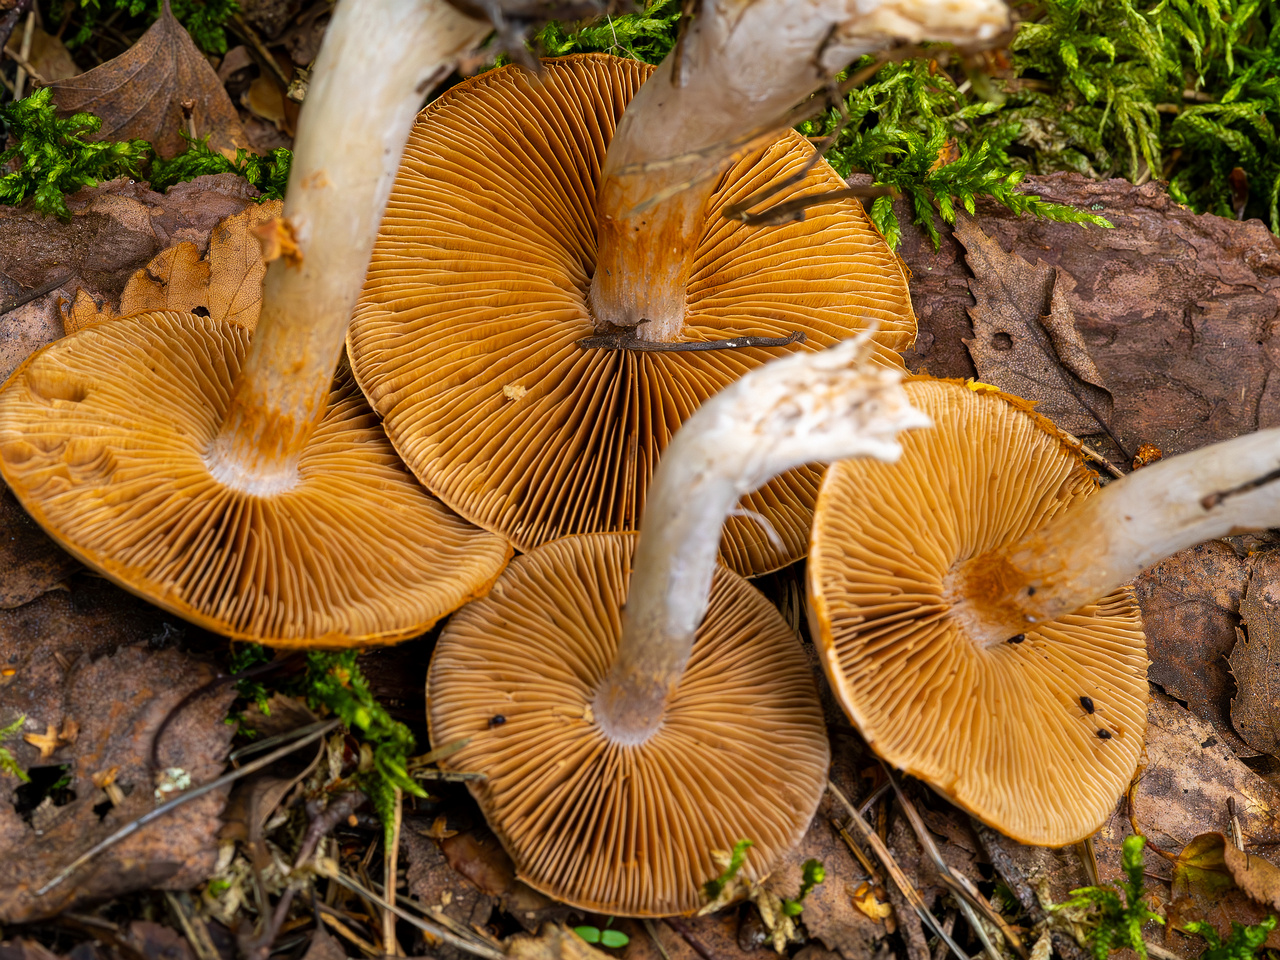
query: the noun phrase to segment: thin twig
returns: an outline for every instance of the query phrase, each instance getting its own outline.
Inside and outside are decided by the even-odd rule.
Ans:
[[[186,803],[255,772],[321,738],[341,723],[339,719],[314,723],[297,730],[300,739],[270,754],[212,781],[191,789],[151,810],[119,829],[84,853],[34,892],[40,897],[64,881],[81,866],[143,827]]]
[[[29,65],[27,59],[30,55],[36,16],[36,8],[34,4],[28,14],[24,29],[23,37],[20,43],[20,52],[16,56],[5,47],[5,52],[19,63],[19,68],[16,73],[14,82],[15,90],[15,100],[23,98],[25,82],[29,73],[34,80],[38,77],[36,71],[26,69]]]
[[[185,891],[179,895],[171,891],[165,891],[165,897],[173,914],[177,917],[180,926],[198,960],[220,960],[219,954],[213,944],[206,925],[202,919],[193,912],[189,912],[190,897]]]
[[[636,336],[634,329],[581,338],[576,342],[578,347],[585,349],[600,349],[629,350],[637,352],[696,352],[753,347],[775,347],[806,342],[806,335],[801,331],[794,331],[786,337],[745,336],[736,338],[704,341],[672,342],[649,341]]]
[[[383,911],[383,927],[382,934],[383,942],[388,954],[395,956],[404,956],[396,938],[394,906],[396,902],[398,855],[402,822],[403,793],[401,788],[397,786],[394,790],[391,836],[384,854],[384,895],[389,906]]]
[[[471,954],[491,960],[505,960],[505,955],[502,951],[486,945],[467,940],[442,927],[418,918],[397,906],[393,906],[370,890],[342,874],[335,862],[326,859],[320,861],[316,866],[317,872],[381,907],[390,910],[401,919],[441,940]]]
[[[280,84],[282,90],[287,90],[289,86],[289,79],[285,75],[282,68],[270,52],[256,32],[243,18],[239,13],[234,13],[229,21],[234,31],[246,39],[262,63],[273,75]]]
[[[320,903],[319,908],[322,921],[340,935],[372,958],[379,958],[383,956],[383,952],[353,931],[344,923],[333,915],[333,908]]]
[[[1002,960],[1001,953],[991,940],[978,915],[980,911],[1004,934],[1020,957],[1027,960],[1027,953],[1020,940],[1004,920],[979,894],[968,879],[953,871],[943,858],[917,809],[906,796],[897,778],[887,765],[882,764],[885,773],[904,812],[922,848],[933,863],[940,877],[953,893],[968,923],[978,937],[991,960]]]
[[[694,933],[683,919],[678,917],[664,918],[664,922],[685,940],[688,945],[704,960],[721,960],[714,952]]]
[[[833,817],[830,822],[839,835],[867,873],[870,880],[876,885],[883,885],[883,879],[870,860],[852,837],[844,823]]]
[[[927,908],[920,893],[907,878],[882,839],[858,814],[853,805],[834,783],[828,779],[828,789],[847,810],[850,816],[850,823],[855,826],[881,862],[895,884],[923,921],[936,935],[946,943],[958,960],[971,960],[968,956],[943,929],[940,923]]]
[[[645,929],[657,949],[663,960],[671,960],[670,955],[658,936],[656,926],[654,922],[651,918],[646,917],[641,919]]]
[[[12,300],[0,306],[0,315],[3,315],[29,303],[57,289],[74,277],[74,273],[66,273],[31,290],[19,295]]]

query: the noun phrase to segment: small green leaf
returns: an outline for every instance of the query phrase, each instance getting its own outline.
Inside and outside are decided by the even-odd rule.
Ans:
[[[601,932],[598,927],[590,926],[577,926],[573,930],[579,937],[588,943],[593,944],[601,943]]]
[[[606,929],[600,932],[600,944],[608,948],[620,948],[626,946],[629,942],[629,937],[621,931],[612,929]]]

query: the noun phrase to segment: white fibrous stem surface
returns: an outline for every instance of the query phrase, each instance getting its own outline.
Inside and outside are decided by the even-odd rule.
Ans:
[[[791,108],[827,84],[837,72],[862,55],[903,41],[940,40],[971,44],[993,38],[1008,27],[1008,11],[1001,0],[705,0],[677,49],[664,61],[626,109],[607,154],[599,194],[598,259],[590,294],[592,314],[599,325],[635,326],[639,337],[659,341],[679,340],[684,318],[685,286],[707,199],[715,187],[715,175],[735,154],[726,147],[753,130],[776,131]]]
[[[1001,568],[996,580],[1005,586],[999,595],[981,598],[979,603],[966,603],[962,614],[967,632],[978,643],[993,645],[1044,622],[1064,616],[1094,602],[1168,556],[1212,538],[1280,526],[1280,430],[1271,429],[1213,445],[1144,467],[1075,505],[992,558]]]
[[[433,87],[452,70],[458,58],[482,41],[490,30],[489,23],[462,15],[444,0],[340,0],[314,67],[298,128],[279,235],[296,244],[296,254],[275,260],[267,269],[261,314],[249,354],[235,385],[231,405],[209,459],[212,473],[228,485],[267,495],[292,485],[295,461],[324,409],[350,316],[360,291],[389,193],[415,116]]]
[[[594,713],[605,732],[619,742],[644,742],[660,725],[663,706],[679,682],[707,606],[724,520],[740,498],[782,472],[807,463],[861,455],[894,462],[902,452],[896,438],[898,431],[930,425],[928,417],[911,407],[900,384],[901,372],[868,363],[865,336],[821,352],[790,354],[759,367],[703,404],[682,426],[665,452],[651,485],[634,561],[618,655],[596,698]]]

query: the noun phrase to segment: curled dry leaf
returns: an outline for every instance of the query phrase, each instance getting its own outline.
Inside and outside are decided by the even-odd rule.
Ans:
[[[1240,615],[1247,631],[1236,630],[1239,639],[1229,658],[1230,666],[1238,687],[1238,694],[1231,702],[1231,718],[1235,729],[1250,746],[1262,753],[1280,758],[1280,551],[1269,551],[1251,557],[1251,575],[1240,605]]]
[[[1280,908],[1280,868],[1259,856],[1240,850],[1221,833],[1211,832],[1196,836],[1180,852],[1173,869],[1173,899],[1169,907],[1170,923],[1179,927],[1196,920],[1209,921],[1224,938],[1230,933],[1232,922],[1248,925],[1256,924]],[[1280,932],[1273,931],[1264,946],[1275,948],[1280,947]]]
[[[1280,423],[1280,323],[1280,248],[1263,223],[1196,214],[1174,202],[1155,180],[1139,187],[1123,180],[1095,181],[1074,173],[1027,177],[1023,190],[1106,217],[1116,229],[1095,229],[1015,215],[985,200],[976,208],[981,230],[1001,247],[1031,263],[1041,260],[1057,271],[1054,287],[1066,300],[1089,354],[1114,402],[1112,428],[1130,452],[1144,442],[1155,444],[1168,456]],[[912,268],[911,289],[920,327],[916,348],[905,355],[909,367],[939,376],[975,376],[975,369],[962,341],[975,337],[964,249],[944,225],[938,251],[918,228],[907,225],[900,251]],[[901,222],[908,225],[912,215],[906,200],[895,204]]]
[[[172,707],[215,675],[207,665],[180,651],[127,647],[95,660],[83,657],[67,663],[49,685],[30,690],[26,685],[41,674],[22,670],[20,680],[0,689],[0,720],[8,722],[21,713],[28,731],[77,728],[76,737],[60,736],[51,759],[66,766],[70,801],[47,811],[40,828],[24,819],[7,795],[0,798],[0,848],[7,853],[0,861],[0,923],[18,923],[51,916],[83,903],[146,888],[186,889],[213,872],[224,792],[212,792],[178,808],[104,852],[43,896],[34,895],[37,888],[96,842],[155,807],[153,774],[148,757],[159,724]],[[198,785],[218,776],[233,729],[222,722],[235,690],[227,686],[189,703],[170,723],[158,745],[159,764],[175,779]],[[94,777],[111,768],[125,798],[123,805],[112,806],[103,790],[94,786]],[[16,742],[9,747],[23,766],[36,761],[35,748]],[[12,789],[16,781],[6,776],[4,786]]]
[[[233,156],[236,148],[249,147],[239,117],[214,70],[192,41],[188,33],[173,16],[166,1],[160,17],[140,39],[119,56],[83,74],[52,84],[54,101],[62,113],[91,112],[104,120],[94,139],[111,141],[141,139],[149,141],[161,157],[170,158],[188,148],[184,133],[208,139],[210,148]],[[191,102],[189,121],[182,103]]]
[[[147,266],[135,272],[125,286],[118,309],[109,303],[99,304],[82,289],[62,316],[67,334],[98,321],[152,311],[168,310],[198,314],[255,328],[260,309],[262,282],[266,269],[259,232],[264,225],[278,222],[283,203],[274,200],[252,205],[216,224],[211,231],[207,254],[203,258],[194,242],[182,242],[159,253]]]
[[[975,337],[966,342],[980,379],[1005,391],[1038,402],[1037,410],[1071,433],[1094,434],[1109,429],[1113,402],[1076,326],[1074,314],[1059,284],[1059,271],[1039,260],[1034,265],[1015,253],[1006,253],[998,242],[982,231],[971,218],[960,216],[953,235],[965,246],[968,263],[975,276],[969,286],[977,302],[969,310]]]

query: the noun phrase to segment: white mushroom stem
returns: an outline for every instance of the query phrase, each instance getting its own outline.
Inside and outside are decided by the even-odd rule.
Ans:
[[[599,191],[598,260],[589,298],[597,323],[637,327],[637,336],[655,341],[678,341],[683,326],[686,285],[705,205],[715,185],[715,173],[731,158],[723,146],[755,128],[777,127],[792,107],[825,85],[832,76],[862,54],[890,46],[894,41],[944,40],[969,43],[991,38],[1009,25],[1003,0],[820,0],[704,0],[677,51],[667,58],[628,106],[608,150]],[[637,214],[637,206],[670,193],[666,198]]]
[[[952,612],[975,643],[991,646],[1089,605],[1166,557],[1208,539],[1280,525],[1280,429],[1255,433],[1164,460],[1129,475],[1061,514],[1011,546],[974,558],[953,572],[949,594],[977,598],[954,602]]]
[[[929,418],[910,406],[900,384],[900,372],[869,364],[866,336],[820,352],[787,355],[752,371],[702,405],[682,426],[665,452],[651,485],[635,557],[618,654],[595,698],[592,711],[603,731],[617,743],[643,743],[660,728],[665,704],[678,685],[707,606],[724,521],[739,499],[780,473],[806,463],[855,456],[895,461],[902,451],[896,439],[897,431],[929,425]]]
[[[260,321],[208,462],[213,475],[231,487],[264,495],[287,489],[296,482],[296,461],[324,409],[352,310],[359,294],[385,206],[414,117],[430,90],[452,70],[457,58],[481,42],[491,29],[487,22],[464,16],[443,0],[340,0],[316,63],[299,122],[283,215],[278,234],[287,254],[268,265]]]

